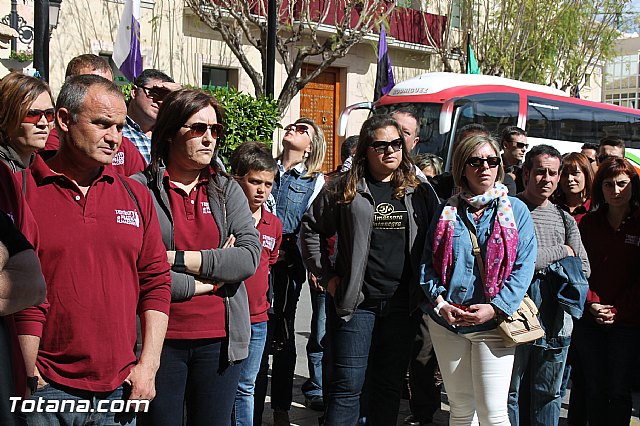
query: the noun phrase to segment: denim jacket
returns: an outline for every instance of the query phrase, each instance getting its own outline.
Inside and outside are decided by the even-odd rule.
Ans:
[[[571,256],[562,259],[549,265],[545,270],[536,274],[528,293],[539,308],[541,324],[545,331],[545,336],[534,343],[535,345],[551,349],[569,347],[573,325],[572,318],[579,319],[582,315],[588,289],[588,282],[582,269],[582,263],[579,257]]]
[[[297,235],[300,229],[300,225],[303,214],[311,203],[313,195],[316,195],[324,184],[324,178],[322,174],[316,174],[314,178],[304,177],[306,170],[302,162],[286,171],[279,161],[278,166],[278,172],[275,179],[272,192],[275,202],[275,211],[273,212],[283,223],[282,235],[292,234]]]
[[[470,223],[474,223],[468,208],[459,206],[454,230],[452,274],[448,288],[443,287],[440,276],[433,269],[433,254],[432,249],[435,229],[440,215],[447,202],[441,204],[431,224],[420,269],[420,284],[431,303],[423,303],[422,307],[436,322],[452,331],[463,333],[483,331],[495,328],[498,323],[494,320],[476,326],[452,328],[444,319],[436,315],[433,309],[436,298],[441,294],[448,303],[467,305],[488,303],[484,293],[484,286],[472,250],[472,244],[469,232],[460,215],[467,214]],[[513,314],[519,306],[533,278],[537,249],[537,243],[532,219],[526,205],[518,199],[509,197],[513,210],[518,232],[518,243],[516,260],[511,273],[496,296],[490,303],[508,315]],[[486,259],[487,242],[496,217],[498,200],[493,200],[487,208],[479,223],[475,225],[477,237],[483,259]]]

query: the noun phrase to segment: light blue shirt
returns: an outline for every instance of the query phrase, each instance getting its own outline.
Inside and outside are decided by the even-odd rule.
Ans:
[[[452,273],[448,289],[443,286],[441,279],[434,270],[432,252],[433,238],[438,219],[445,205],[443,202],[434,216],[427,239],[423,262],[420,267],[420,284],[432,304],[440,294],[450,303],[462,304],[466,305],[488,303],[484,293],[484,285],[477,267],[475,257],[472,252],[472,244],[469,232],[460,215],[468,214],[470,224],[475,222],[464,203],[458,210],[454,231]],[[509,276],[496,296],[490,303],[509,315],[516,311],[532,281],[537,253],[537,245],[533,223],[528,209],[524,203],[517,198],[509,197],[517,226],[518,242],[516,260]],[[497,200],[494,200],[487,208],[476,227],[476,233],[483,260],[486,259],[486,249],[492,226],[495,220]],[[494,320],[487,323],[472,327],[460,327],[456,330],[460,332],[472,332],[494,328],[497,324]],[[431,306],[424,305],[423,310],[428,313],[439,323],[450,328],[444,319],[437,316]]]

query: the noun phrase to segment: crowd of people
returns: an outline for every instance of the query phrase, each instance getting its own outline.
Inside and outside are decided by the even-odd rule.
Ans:
[[[275,426],[289,425],[296,359],[295,318],[303,284],[309,284],[312,312],[307,351],[309,377],[302,387],[306,406],[317,411],[323,425],[396,425],[404,386],[408,386],[411,412],[405,426],[429,425],[439,407],[442,383],[449,399],[451,425],[558,425],[563,394],[571,387],[569,422],[572,426],[628,425],[640,337],[637,303],[640,295],[640,177],[625,157],[625,141],[610,137],[564,156],[551,145],[528,146],[526,131],[510,126],[495,136],[478,123],[459,129],[449,172],[443,171],[443,160],[432,154],[411,155],[419,139],[419,119],[409,107],[368,118],[358,134],[344,140],[341,167],[325,176],[321,171],[327,147],[321,126],[304,116],[284,127],[281,152],[275,159],[266,145],[249,140],[239,146],[225,165],[218,152],[225,133],[225,108],[207,92],[182,87],[159,70],[146,70],[135,80],[128,105],[107,63],[96,55],[80,55],[68,64],[65,82],[55,100],[46,82],[14,72],[0,82],[0,424],[15,425],[261,425],[270,373],[270,405]],[[516,347],[507,341],[498,324],[518,310],[526,295],[537,305],[545,337]],[[93,409],[106,401],[150,401],[145,410],[31,410],[25,401],[86,401]]]

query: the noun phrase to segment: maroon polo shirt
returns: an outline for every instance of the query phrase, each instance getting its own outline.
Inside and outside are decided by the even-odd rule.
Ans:
[[[105,167],[91,185],[85,197],[74,183],[64,176],[52,172],[42,158],[38,156],[31,166],[27,178],[27,199],[39,227],[40,242],[37,250],[47,284],[50,307],[43,330],[36,366],[46,379],[73,388],[97,392],[111,391],[123,383],[136,361],[134,350],[136,339],[136,313],[154,310],[169,314],[170,280],[169,267],[151,195],[144,186],[132,180],[125,178],[137,201],[133,199],[122,182],[110,167]]]
[[[624,223],[616,230],[611,227],[603,210],[587,213],[581,221],[579,225],[580,234],[591,265],[591,274],[589,278],[589,288],[586,303],[597,303],[613,305],[616,315],[614,320],[616,324],[623,325],[640,326],[640,318],[637,313],[640,308],[640,277],[637,266],[640,255],[640,215],[625,219]],[[594,322],[594,317],[585,308],[585,317]]]
[[[174,242],[176,250],[191,250],[195,251],[213,249],[220,247],[220,236],[219,229],[211,213],[207,192],[207,185],[212,171],[206,170],[201,176],[198,182],[189,194],[171,182],[166,171],[163,182],[168,196],[173,219],[174,231]],[[225,319],[225,308],[223,298],[215,294],[206,294],[197,296],[185,301],[171,303],[168,329],[166,337],[170,339],[189,339],[218,338],[226,336]]]
[[[131,176],[146,169],[147,164],[143,156],[132,142],[127,138],[123,136],[121,145],[118,151],[112,161],[112,165],[117,172],[125,176]],[[60,143],[57,128],[54,127],[50,132],[43,151],[58,151]]]
[[[260,237],[262,246],[262,250],[259,264],[255,274],[244,281],[247,290],[249,303],[250,316],[252,324],[267,321],[269,304],[267,299],[269,270],[270,266],[277,262],[278,252],[282,238],[282,223],[276,216],[269,212],[262,206],[262,216],[256,228],[260,233]]]
[[[45,321],[45,316],[49,305],[45,302],[44,304],[34,307],[3,317],[11,338],[11,351],[12,369],[14,373],[14,383],[16,384],[15,395],[23,396],[26,388],[26,377],[34,373],[25,371],[24,361],[17,336],[35,334],[34,331],[40,330]],[[0,209],[11,217],[15,224],[35,248],[38,243],[38,230],[37,225],[23,195],[21,184],[17,179],[18,175],[14,175],[4,163],[0,162]]]

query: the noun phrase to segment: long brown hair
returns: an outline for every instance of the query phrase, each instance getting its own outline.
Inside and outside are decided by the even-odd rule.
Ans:
[[[402,129],[398,123],[389,115],[374,115],[365,121],[361,129],[355,152],[353,158],[352,167],[344,180],[344,187],[337,190],[342,192],[339,195],[338,202],[346,204],[351,203],[356,195],[358,182],[367,175],[368,169],[367,149],[374,140],[376,130],[387,127],[394,127],[402,139],[403,134]],[[401,199],[405,194],[407,188],[412,188],[417,187],[420,183],[416,177],[415,172],[415,167],[406,148],[404,143],[402,143],[402,159],[398,168],[393,172],[392,183],[395,189],[394,196],[397,199]]]
[[[5,145],[9,143],[9,134],[17,129],[21,124],[34,101],[43,93],[47,93],[51,99],[52,106],[54,102],[48,83],[34,77],[28,76],[18,72],[12,72],[0,80],[0,144]]]
[[[563,167],[561,177],[569,174],[570,170],[577,168],[581,171],[585,178],[585,185],[583,190],[580,195],[583,201],[585,201],[591,197],[593,181],[594,181],[594,173],[588,158],[587,156],[581,153],[573,152],[563,155]],[[559,184],[552,198],[552,201],[557,204],[566,204],[566,195]]]

